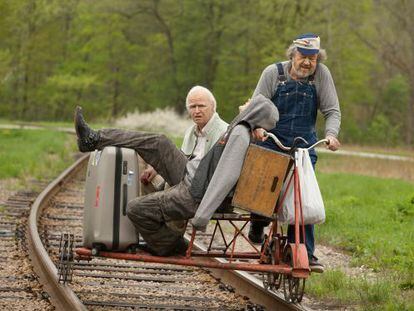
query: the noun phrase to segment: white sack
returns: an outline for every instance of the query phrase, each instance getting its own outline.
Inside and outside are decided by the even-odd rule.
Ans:
[[[296,152],[297,159],[296,161],[300,182],[302,206],[304,222],[306,224],[314,224],[323,223],[325,220],[325,212],[323,200],[312,165],[309,155],[308,150],[304,149],[298,148]],[[294,181],[292,176],[293,172],[293,165],[292,168],[289,172],[281,191],[280,198],[283,198],[285,192],[286,196],[282,205],[278,211],[278,220],[284,223],[291,224],[295,224],[294,195]],[[302,223],[301,218],[299,218],[299,223]]]

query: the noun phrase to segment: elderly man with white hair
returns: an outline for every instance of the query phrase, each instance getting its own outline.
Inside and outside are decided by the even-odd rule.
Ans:
[[[80,151],[85,152],[101,149],[107,146],[113,146],[133,149],[164,178],[171,188],[135,198],[128,202],[127,209],[127,214],[133,223],[137,231],[147,243],[147,250],[156,255],[163,256],[182,254],[186,248],[186,244],[183,238],[183,232],[177,229],[174,222],[191,219],[195,212],[197,205],[189,191],[190,184],[200,161],[219,138],[227,130],[227,123],[220,119],[216,111],[216,102],[212,93],[204,87],[196,86],[191,89],[187,96],[186,105],[189,113],[195,124],[186,133],[182,150],[178,149],[165,135],[118,129],[104,129],[96,131],[91,129],[84,120],[81,108],[77,107],[75,113],[75,127],[78,139],[78,147]]]
[[[215,144],[222,134],[226,131],[228,124],[222,120],[216,111],[216,101],[214,96],[207,88],[200,86],[194,86],[189,91],[186,98],[186,108],[194,124],[186,130],[181,148],[182,151],[185,155],[190,156],[194,159],[187,169],[189,169],[191,174],[194,172],[200,160],[211,148]],[[145,184],[152,181],[157,174],[156,170],[151,166],[149,164],[141,176],[141,179]]]

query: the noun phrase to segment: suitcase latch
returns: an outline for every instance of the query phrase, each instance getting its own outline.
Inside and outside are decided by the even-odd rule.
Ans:
[[[133,180],[134,172],[133,170],[129,170],[128,172],[127,181],[127,185],[130,186],[132,185]]]
[[[123,175],[126,175],[127,173],[127,161],[123,161]]]

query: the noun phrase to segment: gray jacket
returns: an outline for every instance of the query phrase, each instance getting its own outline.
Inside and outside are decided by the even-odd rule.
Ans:
[[[213,214],[236,184],[240,175],[247,150],[250,143],[251,131],[257,128],[263,128],[267,130],[274,128],[279,117],[277,109],[270,100],[259,94],[251,100],[251,104],[232,121],[227,132],[228,138],[222,153],[214,168],[214,173],[209,181],[202,199],[195,215],[192,221],[193,226],[200,230],[204,230]],[[198,175],[206,176],[206,174],[200,174],[201,170],[209,169],[209,165],[202,165],[203,160],[208,158],[207,154],[203,159],[199,166],[192,182],[193,184]],[[219,148],[220,140],[209,152],[214,152],[214,148]]]

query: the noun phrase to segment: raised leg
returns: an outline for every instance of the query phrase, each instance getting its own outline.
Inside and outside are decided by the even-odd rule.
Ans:
[[[97,144],[96,148],[101,149],[107,146],[113,146],[133,149],[149,164],[162,176],[169,185],[176,185],[183,179],[187,162],[187,158],[185,156],[165,135],[115,129],[104,129],[98,131],[100,138]]]

